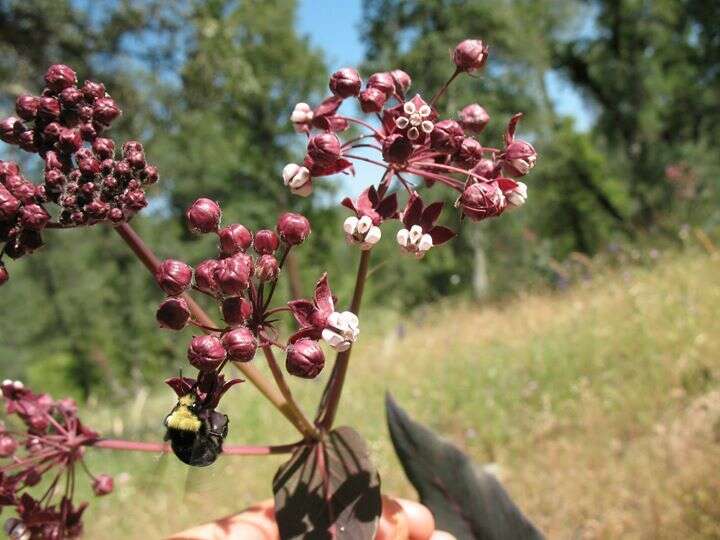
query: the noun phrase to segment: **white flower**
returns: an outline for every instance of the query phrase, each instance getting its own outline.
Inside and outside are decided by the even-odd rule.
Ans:
[[[358,219],[356,216],[350,216],[343,222],[343,229],[345,233],[348,244],[360,244],[361,250],[369,250],[381,239],[381,231],[379,227],[374,225],[370,217],[364,216]]]
[[[517,182],[517,186],[513,189],[504,193],[510,205],[517,207],[522,206],[527,200],[528,195],[527,192],[527,185],[522,182]]]
[[[282,174],[284,184],[289,187],[292,193],[304,197],[308,196],[312,191],[312,183],[309,169],[294,163],[289,163],[284,168]]]
[[[334,312],[327,318],[327,326],[322,332],[322,337],[331,347],[339,352],[347,351],[352,344],[356,341],[359,335],[359,319],[354,313],[347,311],[343,312]]]
[[[419,138],[421,131],[429,135],[434,129],[434,123],[427,119],[432,113],[432,109],[426,104],[417,109],[414,103],[410,101],[403,104],[403,111],[408,116],[400,116],[395,119],[395,123],[399,130],[405,129],[409,127],[407,134],[408,139],[413,141]]]
[[[305,126],[311,122],[313,118],[313,111],[307,103],[301,102],[296,105],[290,117],[291,121],[294,125],[296,131],[303,131]]]
[[[397,233],[396,239],[401,248],[408,253],[413,254],[418,258],[422,258],[428,250],[430,250],[433,246],[433,241],[431,235],[423,232],[422,228],[418,225],[413,225],[410,230],[402,229]]]

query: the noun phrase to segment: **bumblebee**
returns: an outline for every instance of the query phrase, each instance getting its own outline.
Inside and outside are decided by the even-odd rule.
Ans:
[[[198,403],[196,395],[191,392],[180,397],[177,404],[164,420],[164,424],[167,429],[165,440],[170,440],[173,453],[183,462],[192,466],[202,467],[212,465],[222,451],[222,444],[227,434],[229,421],[227,416],[212,409],[205,407]]]

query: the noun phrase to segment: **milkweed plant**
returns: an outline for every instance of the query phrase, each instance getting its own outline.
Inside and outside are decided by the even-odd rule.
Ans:
[[[39,184],[25,177],[16,162],[0,162],[0,286],[10,286],[6,261],[34,254],[56,230],[96,226],[111,226],[149,271],[164,295],[157,308],[156,320],[165,331],[178,331],[190,325],[198,332],[187,345],[187,371],[195,376],[166,379],[178,401],[165,419],[166,440],[145,442],[107,439],[81,421],[77,403],[31,390],[18,381],[4,380],[0,386],[6,407],[7,419],[0,426],[0,506],[12,509],[4,525],[10,537],[18,540],[74,538],[82,534],[82,514],[88,503],[75,501],[75,483],[86,477],[98,497],[113,492],[113,478],[91,472],[83,460],[88,450],[173,452],[188,465],[207,466],[220,455],[257,455],[283,453],[292,454],[274,480],[277,520],[283,537],[293,537],[292,512],[284,512],[302,479],[293,482],[290,464],[325,456],[342,455],[337,441],[343,439],[347,452],[364,454],[363,440],[334,425],[353,345],[361,334],[360,307],[374,245],[389,237],[405,253],[420,260],[457,234],[437,221],[445,210],[443,202],[430,201],[420,188],[436,184],[455,192],[455,211],[474,222],[496,217],[527,202],[527,186],[519,180],[533,169],[537,155],[531,144],[514,136],[521,113],[511,117],[499,146],[487,146],[477,139],[491,119],[479,103],[468,104],[453,118],[441,118],[436,107],[449,85],[461,75],[478,73],[487,62],[488,48],[482,40],[468,39],[458,44],[451,55],[455,68],[448,80],[429,100],[411,91],[411,75],[399,69],[371,74],[364,82],[357,70],[345,67],[330,75],[330,96],[315,106],[299,102],[289,116],[296,131],[308,139],[303,162],[286,164],[281,179],[293,194],[307,198],[317,180],[339,173],[354,175],[354,164],[361,161],[376,165],[379,179],[355,199],[345,198],[341,203],[349,213],[339,233],[360,251],[353,298],[335,298],[328,273],[319,275],[311,298],[278,298],[274,293],[290,252],[306,247],[313,226],[304,215],[285,211],[266,229],[253,231],[223,213],[219,202],[201,196],[186,211],[187,226],[196,234],[216,236],[218,251],[202,261],[159,260],[131,226],[133,216],[147,206],[145,189],[159,180],[158,170],[148,162],[141,142],[116,142],[107,132],[122,112],[101,82],[79,82],[73,68],[58,64],[47,69],[41,94],[17,97],[16,115],[0,121],[0,139],[42,159],[44,178]],[[280,446],[223,446],[230,416],[220,412],[223,393],[241,388],[227,372],[230,364],[298,429],[301,440]],[[331,458],[319,461],[319,483],[326,519],[314,521],[316,528],[359,527],[332,496],[344,479],[330,472]],[[296,404],[285,377],[316,378],[326,367],[326,356],[334,350],[337,357],[313,419]],[[379,515],[379,479],[373,470],[366,486],[371,527]],[[191,296],[204,295],[214,300],[218,313],[206,313]],[[340,112],[346,101],[356,101],[359,118]],[[255,366],[259,351],[268,364],[271,379]],[[318,487],[307,478],[309,492]]]

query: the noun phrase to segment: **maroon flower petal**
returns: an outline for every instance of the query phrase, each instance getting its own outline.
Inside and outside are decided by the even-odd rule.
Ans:
[[[330,96],[314,109],[313,114],[314,118],[332,115],[336,112],[342,103],[343,99],[337,96]]]
[[[328,282],[327,273],[324,273],[316,284],[314,296],[315,304],[320,312],[325,316],[330,315],[334,310],[334,304],[332,294]]]
[[[304,299],[289,301],[288,305],[296,320],[301,327],[312,326],[311,318],[316,309],[312,302]]]
[[[505,135],[505,144],[508,145],[514,140],[515,131],[520,120],[523,116],[523,113],[517,113],[513,115],[508,124]]]
[[[448,241],[453,238],[457,234],[449,228],[442,226],[434,226],[429,232],[430,236],[432,237],[434,246],[440,245]]]
[[[398,194],[394,193],[384,198],[377,206],[376,210],[380,216],[384,219],[394,219],[397,215],[397,208],[398,206],[397,195]]]
[[[408,230],[413,225],[419,223],[423,212],[423,203],[421,198],[415,193],[413,193],[404,212],[402,222]]]
[[[423,230],[427,230],[431,229],[435,222],[436,222],[442,211],[444,204],[443,202],[436,202],[427,206],[423,212],[421,217],[420,224]]]

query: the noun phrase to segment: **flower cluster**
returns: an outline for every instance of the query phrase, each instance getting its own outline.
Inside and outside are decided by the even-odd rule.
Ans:
[[[82,424],[78,417],[76,404],[71,399],[55,400],[47,394],[35,394],[18,381],[5,380],[0,385],[8,416],[17,418],[19,426],[24,426],[20,432],[0,424],[0,458],[7,463],[0,462],[0,507],[13,507],[18,515],[5,521],[5,530],[11,538],[27,540],[34,539],[57,539],[78,537],[82,531],[81,518],[87,503],[73,504],[73,497],[77,465],[91,477],[93,492],[100,497],[113,491],[113,478],[107,475],[91,476],[83,460],[85,448],[93,445],[100,439],[98,434]],[[38,485],[44,479],[48,479],[47,488],[41,496],[35,498],[27,490]]]
[[[134,140],[122,145],[120,156],[116,155],[116,142],[102,135],[122,113],[101,82],[86,81],[79,86],[76,74],[70,67],[58,64],[50,67],[45,75],[46,86],[40,96],[20,95],[16,102],[16,115],[0,121],[0,140],[40,156],[44,163],[44,182],[37,185],[23,177],[16,162],[0,162],[0,242],[4,243],[0,258],[5,254],[12,258],[17,258],[38,248],[43,244],[42,231],[47,227],[66,228],[106,222],[117,223],[129,220],[134,214],[146,206],[145,187],[158,181],[158,169],[147,163],[142,145]],[[0,286],[7,280],[7,272],[0,261]],[[51,212],[58,215],[53,222]]]
[[[432,247],[445,242],[454,235],[447,228],[434,225],[443,207],[438,203],[428,204],[426,208],[410,177],[422,179],[428,187],[438,182],[459,193],[455,204],[463,216],[476,221],[501,215],[508,208],[522,205],[527,197],[527,185],[515,179],[526,175],[534,166],[537,156],[532,144],[514,137],[521,114],[514,115],[508,124],[502,148],[483,146],[476,137],[489,124],[490,116],[481,105],[474,103],[463,108],[456,119],[440,119],[436,104],[451,82],[461,73],[473,73],[483,68],[488,56],[488,47],[480,40],[469,39],[460,43],[453,52],[454,72],[447,83],[428,102],[419,94],[406,98],[412,78],[402,70],[374,73],[364,83],[355,68],[342,68],[331,75],[329,86],[332,95],[314,108],[305,103],[298,103],[290,116],[295,129],[308,137],[307,152],[302,164],[289,163],[283,170],[283,181],[295,195],[306,196],[312,193],[313,179],[337,173],[353,173],[353,162],[357,160],[373,163],[385,170],[378,185],[365,190],[356,202],[346,200],[342,203],[356,214],[343,223],[346,240],[364,250],[371,249],[381,238],[380,224],[385,220],[401,219],[404,226],[397,234],[397,241],[402,249],[420,258]],[[358,118],[342,115],[337,111],[346,99],[356,99],[362,112],[376,116],[380,123],[375,125]],[[367,131],[345,142],[338,137],[353,123]],[[397,189],[407,191],[408,199],[404,211],[398,212]],[[360,148],[371,148],[379,154],[378,160],[354,153]]]
[[[317,284],[314,300],[293,300],[285,307],[270,307],[282,267],[291,249],[303,243],[312,231],[309,221],[301,214],[285,213],[278,218],[275,230],[264,229],[253,232],[238,222],[221,227],[222,208],[215,202],[204,197],[195,201],[185,213],[190,231],[202,234],[216,234],[218,242],[218,255],[193,267],[182,261],[170,259],[162,262],[156,272],[157,283],[168,296],[158,307],[156,317],[161,327],[173,330],[181,330],[190,324],[206,332],[191,339],[187,352],[188,362],[205,376],[210,373],[219,374],[228,361],[250,362],[259,348],[278,347],[287,351],[286,367],[291,374],[307,378],[317,376],[324,364],[324,355],[317,342],[322,339],[337,350],[346,350],[358,335],[358,320],[352,313],[336,313],[326,275]],[[217,304],[225,326],[221,328],[211,327],[193,318],[189,303],[183,293],[191,288],[212,298]],[[280,342],[275,315],[283,311],[292,311],[301,328],[289,339],[287,347]]]

